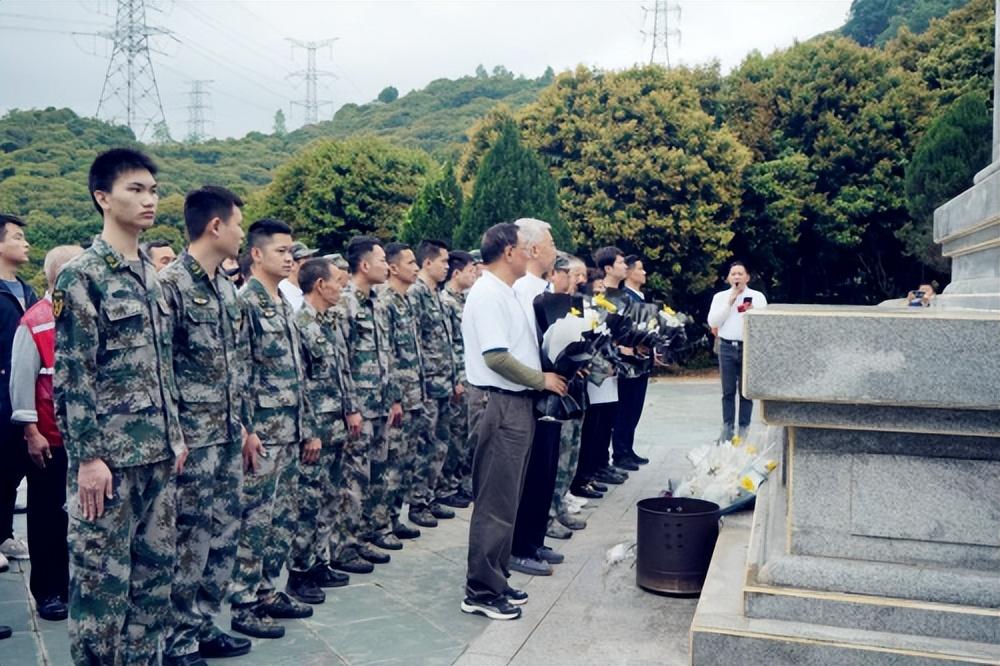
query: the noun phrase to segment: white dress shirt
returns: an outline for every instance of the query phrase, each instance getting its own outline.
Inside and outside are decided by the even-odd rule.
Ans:
[[[728,301],[732,293],[732,288],[714,294],[707,320],[710,327],[718,329],[718,337],[731,341],[743,341],[743,324],[744,314],[737,309],[742,303],[744,298],[752,298],[753,308],[767,307],[767,300],[761,292],[746,287],[743,292],[731,306]]]

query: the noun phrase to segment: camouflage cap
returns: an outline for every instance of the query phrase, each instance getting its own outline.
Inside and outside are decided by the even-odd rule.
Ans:
[[[302,242],[294,242],[291,247],[291,251],[294,261],[302,260],[307,258],[318,252],[318,250],[309,248]]]
[[[483,264],[481,251],[479,249],[475,249],[470,251],[471,256],[472,255],[474,263],[479,264]]]
[[[349,270],[349,265],[345,258],[339,253],[334,253],[325,255],[324,258],[330,261],[338,268],[345,271]]]

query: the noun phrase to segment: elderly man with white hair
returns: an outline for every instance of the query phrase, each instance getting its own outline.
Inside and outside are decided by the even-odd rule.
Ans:
[[[48,286],[45,296],[25,312],[15,333],[13,342],[10,387],[13,425],[23,427],[29,455],[34,464],[28,467],[28,504],[27,523],[29,555],[32,563],[29,584],[40,617],[50,621],[66,619],[69,576],[68,569],[66,494],[67,457],[56,422],[53,400],[53,375],[55,352],[55,329],[52,300],[52,293],[58,274],[64,265],[84,251],[80,246],[66,245],[52,248],[44,259],[44,271]]]
[[[517,515],[508,567],[512,570],[531,575],[552,575],[552,565],[564,561],[561,554],[545,546],[544,541],[548,525],[548,514],[557,474],[561,423],[556,421],[536,420],[530,455]],[[534,301],[541,293],[552,290],[545,276],[553,270],[557,254],[549,223],[534,218],[522,218],[515,222],[528,253],[526,274],[515,282],[513,287],[540,341],[543,332],[538,329],[534,309]]]

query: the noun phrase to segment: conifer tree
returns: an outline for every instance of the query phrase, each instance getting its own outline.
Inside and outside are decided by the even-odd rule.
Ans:
[[[430,179],[422,189],[402,224],[400,231],[400,240],[415,247],[422,240],[432,239],[450,242],[460,223],[463,200],[462,192],[456,181],[453,165],[449,160],[438,177]]]

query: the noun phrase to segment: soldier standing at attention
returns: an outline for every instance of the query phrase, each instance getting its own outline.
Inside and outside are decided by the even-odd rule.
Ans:
[[[374,287],[387,281],[388,271],[384,250],[377,238],[359,235],[350,241],[345,252],[352,278],[345,288],[338,307],[348,348],[351,374],[359,400],[358,405],[363,421],[359,437],[349,442],[344,451],[343,482],[351,493],[361,499],[357,505],[352,504],[344,507],[350,531],[349,535],[332,556],[332,567],[350,573],[369,573],[372,565],[390,562],[390,555],[371,548],[367,542],[373,538],[371,471],[371,461],[385,462],[387,454],[386,428],[398,425],[402,415],[401,405],[387,401],[389,363],[387,346],[389,337],[385,321],[376,315]]]
[[[427,396],[428,450],[418,452],[418,466],[414,473],[414,480],[410,495],[410,520],[422,527],[435,527],[438,520],[454,518],[454,512],[438,503],[435,492],[448,451],[451,436],[449,422],[452,401],[461,397],[465,387],[457,383],[457,370],[452,343],[451,322],[441,301],[439,288],[448,273],[448,247],[440,241],[424,240],[418,247],[416,259],[420,267],[418,278],[409,291],[416,312],[420,346],[422,352]]]
[[[403,547],[399,540],[420,537],[420,531],[401,522],[400,515],[404,497],[403,492],[410,487],[417,458],[418,445],[425,434],[424,404],[425,398],[423,370],[414,313],[407,291],[417,278],[418,268],[412,249],[401,243],[389,243],[385,248],[389,271],[388,287],[382,291],[376,304],[376,316],[385,321],[389,332],[388,351],[391,360],[388,380],[389,400],[400,405],[402,412],[401,426],[389,430],[388,457],[385,463],[372,462],[372,486],[383,491],[375,514],[377,533],[372,543],[378,547],[397,551]]]
[[[174,625],[166,640],[164,666],[205,664],[201,657],[232,657],[248,653],[251,641],[225,634],[215,625],[232,572],[241,517],[240,494],[243,480],[241,446],[242,421],[247,418],[245,379],[249,349],[236,289],[220,267],[225,259],[237,256],[243,239],[241,199],[226,188],[207,186],[187,194],[184,209],[185,226],[190,243],[181,256],[158,274],[173,315],[174,372],[180,397],[179,406],[181,429],[190,450],[184,471],[177,478],[177,559],[171,596],[174,609]]]
[[[464,393],[451,402],[449,424],[451,437],[447,456],[436,493],[446,502],[467,506],[473,499],[471,474],[473,450],[469,436],[467,399]],[[466,381],[464,362],[464,347],[461,332],[461,320],[467,292],[475,282],[479,274],[473,257],[469,252],[453,251],[449,253],[447,281],[440,297],[451,322],[452,344],[457,371],[457,383],[464,386]]]
[[[63,268],[53,294],[53,313],[56,319],[56,362],[54,385],[57,416],[69,461],[68,542],[70,553],[69,630],[72,660],[77,664],[156,664],[159,640],[171,619],[170,592],[175,550],[175,470],[181,470],[187,452],[180,432],[172,367],[171,318],[152,264],[139,250],[139,234],[154,224],[158,199],[155,164],[146,155],[129,149],[113,149],[98,156],[89,170],[89,189],[96,208],[103,216],[103,231],[86,251]]]
[[[314,464],[319,458],[320,440],[307,437],[308,428],[303,423],[311,418],[303,401],[303,381],[298,332],[292,320],[292,308],[279,292],[278,283],[291,271],[291,229],[285,224],[272,218],[253,222],[248,231],[248,245],[253,261],[252,274],[238,294],[247,322],[251,353],[247,379],[254,398],[248,420],[244,424],[247,434],[243,449],[245,475],[242,497],[242,522],[231,590],[232,629],[256,638],[281,638],[285,628],[274,623],[273,618],[304,618],[312,615],[312,609],[295,601],[283,592],[276,591],[276,584],[287,558],[297,512],[295,502],[299,456],[305,464]]]

